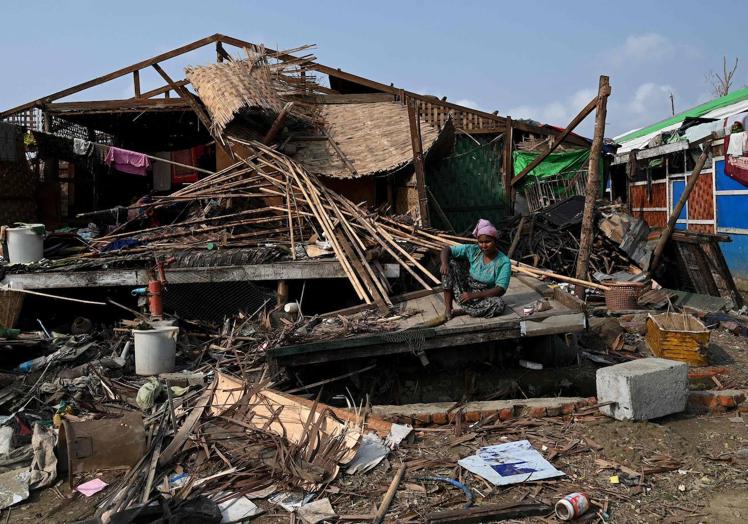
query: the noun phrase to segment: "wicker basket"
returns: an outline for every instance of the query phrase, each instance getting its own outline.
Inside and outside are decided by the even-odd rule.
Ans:
[[[606,308],[611,311],[632,310],[638,308],[638,298],[645,284],[641,282],[615,281],[606,281],[602,283],[611,289],[605,291]]]
[[[647,322],[646,340],[653,353],[659,357],[686,362],[691,366],[708,366],[707,349],[710,338],[710,332],[700,320],[688,314],[669,312],[657,315],[649,315]]]
[[[25,296],[23,293],[7,290],[0,290],[0,327],[13,328],[19,317]]]

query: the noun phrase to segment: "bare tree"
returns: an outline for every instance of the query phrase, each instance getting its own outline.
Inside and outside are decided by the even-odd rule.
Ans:
[[[721,73],[717,73],[710,71],[706,76],[706,80],[712,85],[713,93],[716,97],[721,97],[728,94],[733,82],[735,73],[738,67],[738,58],[736,58],[733,67],[728,70],[727,61],[726,56],[723,56],[723,69]]]

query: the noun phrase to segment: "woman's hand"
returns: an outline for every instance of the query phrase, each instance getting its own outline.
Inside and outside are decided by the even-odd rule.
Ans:
[[[464,292],[460,294],[459,299],[458,299],[460,303],[463,303],[471,301],[475,299],[474,295],[468,292]]]
[[[440,272],[442,276],[446,277],[449,273],[449,264],[447,263],[442,262],[440,266]]]

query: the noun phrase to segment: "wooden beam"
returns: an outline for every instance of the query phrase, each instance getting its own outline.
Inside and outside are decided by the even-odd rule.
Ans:
[[[589,159],[588,172],[585,195],[585,204],[581,229],[579,253],[577,258],[576,273],[576,279],[587,280],[588,265],[592,243],[594,236],[594,220],[595,206],[599,191],[599,166],[604,136],[607,103],[607,99],[611,92],[608,76],[601,75],[599,81],[599,90],[596,99],[596,116],[593,140]],[[577,296],[582,296],[582,288],[577,286]]]
[[[649,274],[653,274],[659,265],[666,245],[672,234],[679,216],[698,180],[702,170],[709,156],[712,141],[715,137],[713,136],[703,144],[703,151],[697,161],[693,171],[689,177],[688,182],[675,207],[668,221],[666,228],[661,234],[652,256],[652,261],[648,269]]]
[[[46,111],[55,114],[88,113],[145,112],[152,111],[163,111],[190,110],[191,106],[187,100],[180,98],[172,99],[136,99],[112,100],[50,103],[46,107]]]
[[[413,159],[416,181],[416,187],[418,195],[419,214],[422,226],[430,226],[430,220],[428,204],[428,195],[426,191],[423,150],[420,127],[420,120],[414,100],[406,98],[406,103],[408,111],[409,123],[413,155]]]
[[[389,102],[393,102],[395,99],[394,95],[387,93],[362,93],[360,94],[343,94],[313,95],[308,97],[312,102],[320,104],[353,104],[366,103]]]
[[[219,35],[215,34],[209,36],[134,64],[84,82],[35,100],[5,111],[0,112],[0,119],[4,118],[18,112],[33,108],[65,97],[104,83],[145,68],[157,63],[167,60],[217,41]]]
[[[171,85],[167,85],[156,89],[150,90],[141,94],[141,98],[151,98],[163,94],[167,93],[172,89]],[[174,84],[178,86],[185,86],[190,84],[189,80],[183,79],[184,80],[175,81]]]
[[[512,180],[512,185],[516,185],[555,150],[566,138],[598,105],[599,95],[588,103],[560,134],[551,142],[549,149],[545,152],[540,154]]]

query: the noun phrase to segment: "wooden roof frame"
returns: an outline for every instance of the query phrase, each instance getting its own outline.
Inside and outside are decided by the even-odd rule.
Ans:
[[[132,73],[135,96],[126,101],[119,101],[122,107],[158,108],[164,110],[168,104],[186,108],[186,104],[173,103],[157,104],[143,101],[162,94],[166,97],[176,88],[183,88],[190,83],[186,80],[179,80],[159,88],[140,93],[139,71],[151,67],[159,71],[159,63],[214,43],[219,62],[229,56],[223,48],[223,44],[242,48],[254,46],[251,42],[217,33],[128,66],[1,112],[0,119],[4,119],[18,113],[36,108],[64,114],[74,108],[83,112],[86,103],[102,112],[106,110],[117,111],[118,101],[94,101],[71,106],[72,102],[62,103],[56,101],[71,95]],[[399,97],[406,97],[422,101],[448,109],[467,113],[496,123],[496,132],[506,131],[508,123],[511,129],[546,136],[560,136],[559,131],[462,106],[433,97],[405,90],[319,63],[313,61],[308,68],[314,71]],[[589,142],[579,136],[567,136],[564,142],[589,148]],[[281,61],[295,58],[267,48],[269,52],[273,52]],[[175,89],[183,96],[185,89]]]

